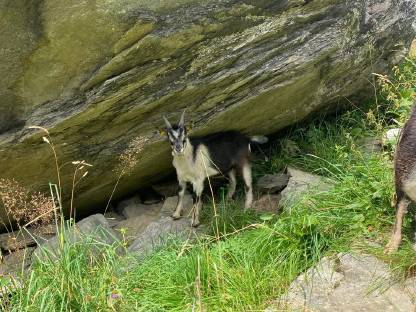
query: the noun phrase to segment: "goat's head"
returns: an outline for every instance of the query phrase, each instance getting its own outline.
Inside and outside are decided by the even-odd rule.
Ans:
[[[187,135],[186,128],[184,124],[184,119],[185,109],[182,114],[179,122],[178,125],[176,125],[172,126],[168,120],[164,117],[163,116],[166,126],[167,135],[171,145],[173,153],[176,154],[182,154],[184,151],[186,147],[187,141]]]

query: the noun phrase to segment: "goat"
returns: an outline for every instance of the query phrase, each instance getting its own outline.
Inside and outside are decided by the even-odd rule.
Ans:
[[[193,185],[194,201],[192,213],[192,221],[191,225],[195,227],[199,225],[199,215],[202,203],[200,198],[204,188],[204,182],[206,178],[220,174],[223,175],[227,174],[230,182],[227,195],[229,199],[234,197],[236,186],[236,174],[240,172],[243,177],[245,184],[246,197],[245,202],[245,209],[251,207],[253,199],[252,188],[252,179],[251,168],[249,159],[250,151],[250,143],[255,142],[261,144],[269,140],[263,136],[248,137],[237,131],[220,132],[197,138],[189,138],[187,132],[184,122],[184,111],[177,125],[172,126],[168,120],[164,117],[167,135],[171,145],[173,158],[173,165],[176,170],[179,187],[178,201],[176,209],[172,216],[175,220],[180,218],[183,204],[183,199],[188,181]]]
[[[414,108],[411,116],[402,129],[398,143],[396,148],[394,164],[395,176],[396,202],[396,212],[394,228],[390,240],[385,249],[385,253],[391,253],[397,250],[400,244],[402,237],[402,226],[404,217],[407,212],[407,208],[411,202],[416,202],[416,108]],[[416,224],[416,214],[413,214],[412,218],[413,232],[415,233],[413,238],[416,239],[416,234],[415,230]]]

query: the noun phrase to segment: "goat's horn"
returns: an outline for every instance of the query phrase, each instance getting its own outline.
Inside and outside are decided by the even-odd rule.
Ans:
[[[167,118],[163,116],[163,118],[167,127],[168,128],[172,128],[171,124],[170,123],[167,119]]]
[[[181,116],[179,123],[179,124],[182,128],[184,125],[184,118],[186,109],[185,108]]]

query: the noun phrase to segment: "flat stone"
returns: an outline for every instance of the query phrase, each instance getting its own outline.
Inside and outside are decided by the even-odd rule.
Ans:
[[[258,199],[253,202],[252,206],[252,210],[256,211],[257,212],[266,212],[277,213],[279,210],[279,203],[281,198],[281,194],[267,194],[263,195]]]
[[[159,219],[159,213],[152,211],[147,212],[139,216],[129,218],[122,221],[117,224],[114,228],[119,233],[128,241],[132,240],[145,230],[148,225],[153,222]]]
[[[258,188],[260,192],[267,193],[275,193],[280,191],[286,187],[288,183],[289,179],[289,175],[285,174],[267,174],[263,176],[257,181],[257,188]]]
[[[291,284],[287,293],[280,298],[270,307],[265,311],[281,311],[285,309],[292,310],[331,312],[335,311],[356,312],[367,311],[371,312],[388,311],[414,311],[415,305],[414,278],[403,282],[396,282],[387,265],[373,256],[369,255],[345,253],[331,258],[325,257],[316,265],[297,277]]]
[[[332,189],[332,181],[324,177],[306,172],[291,167],[287,167],[287,174],[290,176],[288,184],[285,189],[281,193],[281,199],[278,206],[286,206],[291,204],[297,200],[303,195],[312,190],[317,191],[326,191]]]
[[[137,255],[143,255],[155,248],[166,244],[170,239],[181,240],[194,237],[197,232],[201,230],[201,226],[196,229],[190,226],[190,220],[187,218],[182,218],[178,220],[174,220],[170,217],[163,217],[158,220],[150,224],[134,241],[127,250],[135,253]]]
[[[176,208],[178,201],[178,196],[173,196],[165,199],[163,206],[161,210],[161,214],[164,216],[168,216],[172,215]],[[193,200],[191,195],[189,194],[185,194],[183,200],[183,205],[182,216],[188,217],[190,216],[193,205]]]
[[[13,251],[24,248],[28,246],[34,246],[47,240],[55,235],[56,229],[54,224],[32,228],[23,228],[20,230],[8,233],[0,234],[0,245],[1,249],[9,251]]]
[[[162,209],[163,203],[161,202],[154,204],[143,204],[139,202],[138,201],[138,197],[133,197],[135,198],[128,199],[120,203],[117,207],[117,211],[119,211],[124,217],[128,219],[129,218],[137,217],[147,213],[149,211],[156,212],[158,213]]]

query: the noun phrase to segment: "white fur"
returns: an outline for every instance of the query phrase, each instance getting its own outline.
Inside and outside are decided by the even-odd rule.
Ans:
[[[187,143],[183,153],[179,154],[173,153],[173,165],[177,171],[178,180],[194,184],[203,179],[210,176],[217,175],[219,172],[215,167],[210,159],[209,153],[205,146],[200,145],[197,151],[196,150],[195,161],[193,158],[193,151],[194,147],[190,143],[188,138]]]

